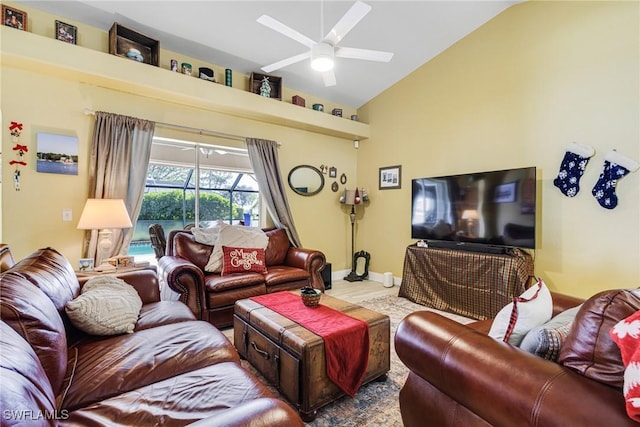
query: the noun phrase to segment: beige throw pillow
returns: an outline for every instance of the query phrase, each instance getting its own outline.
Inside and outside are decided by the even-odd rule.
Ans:
[[[99,276],[88,280],[84,286],[81,295],[66,304],[65,310],[72,324],[77,328],[89,334],[96,335],[113,335],[133,332],[142,306],[142,302],[135,288],[120,279],[110,276]]]
[[[268,237],[261,229],[253,227],[237,226],[224,224],[220,224],[220,230],[219,235],[211,254],[209,261],[204,269],[209,272],[221,272],[223,265],[223,246],[242,248],[255,248],[266,249],[268,242]]]

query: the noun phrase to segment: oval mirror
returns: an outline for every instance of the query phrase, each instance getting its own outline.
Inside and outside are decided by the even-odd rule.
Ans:
[[[316,168],[309,165],[300,165],[295,167],[289,172],[288,181],[290,188],[299,195],[308,196],[314,195],[320,192],[324,186],[324,175]]]

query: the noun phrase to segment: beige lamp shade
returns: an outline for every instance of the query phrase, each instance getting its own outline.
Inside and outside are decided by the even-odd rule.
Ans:
[[[88,199],[86,203],[77,226],[78,229],[87,229],[91,230],[98,229],[113,229],[132,228],[132,223],[123,200],[121,199]]]

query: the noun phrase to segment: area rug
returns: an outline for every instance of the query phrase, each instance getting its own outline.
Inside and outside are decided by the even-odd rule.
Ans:
[[[395,296],[385,296],[358,303],[366,308],[386,314],[390,317],[391,341],[390,369],[387,380],[383,382],[371,382],[361,387],[353,398],[345,396],[318,410],[317,418],[306,426],[329,427],[337,426],[344,427],[379,426],[389,427],[394,426],[402,427],[402,423],[398,401],[399,392],[408,374],[408,370],[402,363],[396,354],[393,345],[393,338],[398,325],[405,316],[415,311],[427,310],[436,312],[461,323],[468,323],[472,320],[453,314],[437,311]],[[263,382],[268,385],[265,379],[244,359],[241,364],[253,373]],[[268,386],[274,393],[279,394],[274,387]]]

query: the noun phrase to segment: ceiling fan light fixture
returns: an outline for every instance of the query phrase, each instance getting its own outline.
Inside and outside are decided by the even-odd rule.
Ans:
[[[318,43],[313,45],[311,49],[311,66],[313,70],[321,72],[332,70],[334,66],[334,47],[327,43]]]

